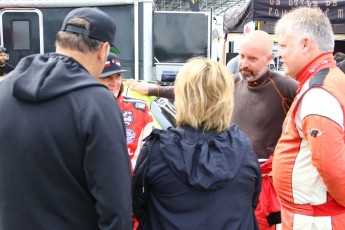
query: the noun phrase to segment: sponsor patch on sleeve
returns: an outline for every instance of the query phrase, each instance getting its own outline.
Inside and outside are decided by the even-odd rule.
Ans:
[[[322,132],[320,130],[312,128],[311,127],[308,131],[308,134],[312,137],[317,137],[322,135]]]

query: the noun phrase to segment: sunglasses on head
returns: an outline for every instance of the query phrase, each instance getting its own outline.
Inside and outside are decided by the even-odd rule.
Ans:
[[[4,47],[0,47],[0,52],[6,52],[6,48]]]

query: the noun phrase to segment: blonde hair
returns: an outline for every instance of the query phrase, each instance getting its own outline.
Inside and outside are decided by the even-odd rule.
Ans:
[[[176,126],[189,126],[195,129],[201,128],[205,131],[212,130],[219,132],[229,129],[233,110],[234,102],[233,94],[234,90],[234,85],[233,78],[227,70],[225,66],[213,60],[199,57],[190,59],[179,72],[176,78],[174,87],[176,111]]]

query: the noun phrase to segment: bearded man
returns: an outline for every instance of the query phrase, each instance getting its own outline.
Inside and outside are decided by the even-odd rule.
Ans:
[[[240,129],[248,136],[252,143],[259,160],[262,163],[261,170],[263,178],[262,183],[262,190],[260,195],[259,202],[255,212],[261,230],[263,229],[271,230],[276,229],[275,225],[280,223],[280,205],[274,190],[271,175],[271,167],[272,157],[274,150],[282,131],[282,125],[287,113],[296,94],[298,83],[293,79],[278,72],[269,69],[269,65],[273,57],[272,53],[273,47],[273,39],[269,34],[263,31],[255,31],[246,35],[240,45],[238,63],[239,73],[234,75],[235,83],[234,99],[235,103],[232,122],[238,125]]]

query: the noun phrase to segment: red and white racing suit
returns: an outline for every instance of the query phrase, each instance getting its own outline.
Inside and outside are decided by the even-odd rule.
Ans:
[[[142,145],[142,141],[146,136],[150,134],[153,128],[153,119],[150,111],[145,101],[138,99],[126,97],[121,95],[116,99],[123,113],[123,116],[126,129],[126,136],[127,146],[132,167],[132,172],[134,168],[140,151]]]
[[[291,229],[338,230],[345,230],[345,135],[344,131],[345,117],[344,111],[345,107],[345,75],[341,70],[335,67],[335,62],[331,53],[321,55],[312,61],[296,78],[300,83],[300,87],[297,91],[297,95],[288,113],[283,125],[282,135],[276,147],[273,159],[273,183],[282,206],[282,229],[287,230]]]

